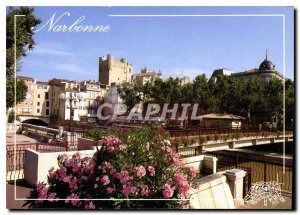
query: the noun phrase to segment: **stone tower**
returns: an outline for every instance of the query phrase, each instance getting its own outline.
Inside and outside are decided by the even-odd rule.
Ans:
[[[119,60],[115,60],[111,54],[109,54],[105,57],[100,57],[99,60],[99,81],[101,84],[105,84],[110,86],[113,85],[119,85],[123,83],[130,83],[131,81],[132,69],[132,65],[128,63],[128,61],[127,60],[123,58]]]

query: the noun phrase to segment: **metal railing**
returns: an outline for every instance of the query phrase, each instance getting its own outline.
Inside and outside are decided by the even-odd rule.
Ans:
[[[32,149],[41,153],[58,152],[76,151],[87,150],[91,149],[92,146],[97,146],[99,142],[95,141],[81,141],[79,142],[60,142],[38,143],[40,142],[27,144],[7,145],[6,148],[6,180],[9,181],[15,179],[21,179],[25,176],[23,172],[25,160],[25,149]]]
[[[250,132],[256,133],[260,132],[265,133],[270,133],[283,132],[282,128],[270,129],[261,129],[260,130],[258,126],[242,126],[237,128],[229,127],[201,127],[185,129],[170,129],[166,128],[166,129],[170,134],[171,137],[188,137],[205,135],[218,134],[225,134],[242,133],[240,134],[247,133],[252,133]],[[291,131],[286,129],[286,133],[291,133]]]
[[[286,165],[281,164],[276,162],[268,161],[263,160],[259,158],[255,159],[243,156],[235,155],[237,156],[221,154],[218,152],[209,152],[209,154],[214,156],[218,158],[218,170],[221,170],[225,168],[239,167],[242,168],[251,168],[251,183],[259,182],[264,181],[266,182],[271,181],[278,181],[281,185],[282,190],[285,191],[291,192],[293,188],[293,166],[286,163]]]

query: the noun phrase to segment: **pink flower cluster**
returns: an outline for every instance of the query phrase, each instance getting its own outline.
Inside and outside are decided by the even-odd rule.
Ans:
[[[182,163],[179,158],[179,154],[174,152],[172,148],[169,146],[163,146],[160,148],[168,153],[163,157],[163,160],[170,165],[172,165],[172,164],[177,167],[183,166],[182,165]]]
[[[42,183],[38,183],[36,187],[36,190],[31,191],[30,195],[32,195],[33,192],[37,192],[38,193],[38,197],[37,198],[39,199],[38,202],[43,202],[43,200],[47,199],[51,202],[53,202],[56,198],[57,200],[57,193],[53,192],[49,192],[49,190],[46,186],[46,184]]]
[[[175,172],[175,173],[172,178],[173,179],[170,179],[168,183],[164,185],[163,190],[163,194],[164,198],[172,198],[175,193],[177,193],[177,198],[184,199],[186,199],[190,197],[190,192],[189,194],[190,186],[189,181],[192,181],[193,179],[196,175],[196,173],[193,167],[191,166],[187,166],[189,167],[184,167],[183,170],[186,169],[186,174],[180,171]]]
[[[107,150],[96,166],[91,158],[81,158],[79,153],[74,154],[71,159],[67,155],[63,155],[58,158],[59,164],[59,169],[50,168],[48,178],[48,183],[58,187],[65,187],[61,190],[69,190],[70,192],[66,194],[66,202],[72,207],[78,207],[88,209],[94,209],[99,206],[97,202],[78,200],[84,198],[158,198],[160,197],[166,199],[174,198],[187,199],[190,197],[189,191],[191,182],[196,175],[194,168],[190,166],[183,166],[179,159],[179,155],[173,151],[174,150],[161,139],[158,144],[149,145],[149,156],[144,159],[145,155],[137,161],[131,158],[134,151],[135,156],[140,153],[131,149],[131,145],[126,145],[119,139],[114,136],[107,136],[102,140]],[[59,197],[56,196],[63,196],[58,189],[57,193],[49,191],[44,184],[39,184],[35,190],[41,202],[46,199],[53,201]],[[116,159],[120,157],[124,158],[120,161]]]
[[[146,169],[142,166],[140,166],[135,169],[136,173],[136,176],[140,179],[146,175]]]
[[[107,136],[103,138],[103,142],[105,147],[106,147],[106,150],[110,153],[116,153],[118,149],[121,150],[125,150],[126,148],[126,147],[121,140],[116,137],[112,135],[111,136]]]
[[[155,168],[153,166],[149,166],[148,169],[150,176],[155,176]]]

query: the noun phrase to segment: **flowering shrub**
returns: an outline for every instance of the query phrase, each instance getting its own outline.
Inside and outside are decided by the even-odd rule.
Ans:
[[[193,168],[183,166],[179,159],[179,155],[174,152],[166,138],[165,133],[158,129],[142,128],[133,131],[129,133],[126,139],[122,140],[114,136],[107,136],[103,138],[103,145],[93,158],[81,158],[79,152],[69,158],[65,155],[58,157],[59,168],[55,170],[53,168],[49,171],[48,180],[48,184],[38,184],[36,188],[32,191],[27,203],[31,208],[44,207],[63,208],[68,207],[92,209],[107,208],[181,208],[188,203],[189,193],[191,182],[196,174]],[[94,201],[78,199],[108,199]],[[39,200],[30,200],[30,198],[35,198]]]

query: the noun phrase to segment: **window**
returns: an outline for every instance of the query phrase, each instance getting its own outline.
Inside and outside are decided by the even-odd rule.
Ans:
[[[46,107],[49,107],[49,101],[46,101]]]
[[[38,98],[40,98],[40,94],[38,94]]]
[[[37,113],[40,113],[40,109],[37,109]]]
[[[49,109],[46,109],[46,115],[49,115]]]
[[[37,106],[40,106],[40,102],[37,102]]]
[[[26,96],[27,99],[31,99],[32,98],[32,94],[31,93],[27,93]]]
[[[50,98],[47,97],[49,96],[48,92],[45,92],[45,98],[46,100]]]

